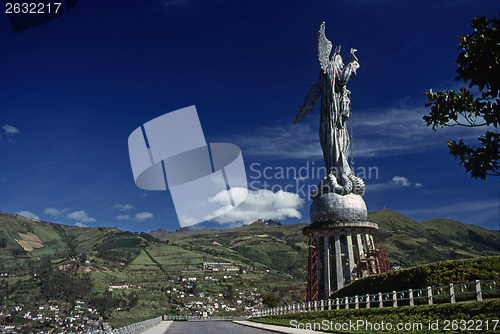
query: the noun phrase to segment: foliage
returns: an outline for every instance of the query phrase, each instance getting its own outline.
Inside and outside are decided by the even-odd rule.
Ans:
[[[101,294],[95,294],[91,299],[91,303],[95,306],[97,310],[103,317],[108,318],[115,309],[120,309],[129,310],[138,304],[138,296],[136,293],[132,292],[128,294],[124,292],[114,295],[111,291],[107,290]]]
[[[134,257],[132,253],[126,250],[108,249],[102,249],[104,250],[99,250],[97,253],[97,257],[98,257],[105,260],[115,262],[121,262],[127,264],[131,261]]]
[[[358,309],[358,310],[348,309],[295,313],[257,318],[251,319],[252,321],[290,327],[292,319],[299,323],[322,324],[325,320],[329,323],[357,323],[361,321],[369,322],[373,324],[389,323],[393,325],[394,332],[398,323],[423,324],[422,329],[408,332],[429,333],[444,332],[445,320],[451,321],[470,320],[478,321],[482,322],[482,332],[492,332],[492,320],[498,319],[498,311],[500,307],[500,301],[494,299],[493,301],[458,304],[423,305],[410,307]],[[334,331],[337,333],[378,333],[374,330],[367,330],[362,326],[360,332],[350,327],[348,331]],[[429,329],[427,323],[439,321],[439,331]],[[486,331],[486,321],[489,321],[489,331]],[[378,332],[388,333],[387,330]],[[448,330],[452,333],[459,332]],[[449,329],[453,329],[450,323]]]
[[[275,294],[271,293],[266,293],[268,294],[263,295],[263,304],[269,307],[274,307],[278,306],[278,300]]]
[[[148,243],[159,242],[160,242],[160,240],[149,233],[144,232],[140,232],[139,235],[141,237],[147,241]]]
[[[89,273],[78,273],[71,271],[63,271],[52,267],[48,263],[40,274],[40,284],[42,296],[47,300],[56,299],[72,302],[76,301],[78,299],[85,299],[93,292],[93,282]]]
[[[500,101],[499,97],[500,81],[500,49],[497,45],[500,41],[499,19],[495,18],[489,19],[483,16],[470,20],[474,33],[460,38],[459,48],[464,50],[457,58],[456,63],[458,67],[456,80],[462,80],[469,84],[469,88],[477,88],[480,92],[476,98],[467,88],[463,87],[457,92],[453,90],[438,92],[423,93],[430,101],[424,105],[431,108],[430,114],[423,117],[424,121],[435,130],[439,127],[450,126],[464,126],[469,127],[492,126],[497,128],[500,121]],[[484,179],[489,175],[500,175],[499,166],[500,136],[498,132],[486,131],[486,133],[478,138],[479,144],[474,147],[465,144],[463,140],[447,142],[451,154],[463,164],[467,172],[471,172],[471,177]]]
[[[450,283],[463,283],[473,281],[477,279],[484,280],[500,277],[500,256],[493,256],[474,259],[438,262],[392,272],[370,276],[357,280],[334,292],[331,297],[340,297],[370,294],[381,292],[401,291],[410,289],[424,288],[428,286],[432,287],[446,285]]]

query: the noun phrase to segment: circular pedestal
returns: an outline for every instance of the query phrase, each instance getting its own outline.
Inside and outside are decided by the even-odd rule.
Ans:
[[[321,196],[315,197],[311,205],[310,212],[310,219],[312,224],[316,223],[331,222],[363,222],[367,221],[367,211],[365,203],[361,196],[355,194],[341,195],[334,193],[328,193]]]

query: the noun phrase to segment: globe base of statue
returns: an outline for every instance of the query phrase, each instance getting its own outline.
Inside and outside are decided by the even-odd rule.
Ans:
[[[312,202],[310,210],[310,218],[312,224],[330,222],[328,223],[343,222],[341,223],[350,222],[363,222],[367,220],[367,210],[365,202],[361,196],[353,193],[345,195],[340,195],[336,193],[327,193],[323,195],[315,197]]]

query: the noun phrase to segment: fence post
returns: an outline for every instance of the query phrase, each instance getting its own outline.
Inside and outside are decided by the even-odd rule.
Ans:
[[[410,306],[414,306],[414,301],[413,290],[411,289],[409,289],[409,304]]]
[[[378,294],[379,306],[379,308],[383,308],[384,307],[383,302],[382,294],[380,291]]]
[[[366,308],[370,308],[370,295],[368,294],[366,294]]]
[[[355,309],[359,309],[359,298],[357,294],[355,297]]]
[[[397,299],[397,295],[396,291],[394,291],[392,292],[393,302],[393,307],[397,307],[398,306]]]
[[[476,299],[479,303],[479,301],[483,301],[482,294],[481,285],[479,280],[476,280],[475,282],[476,298]]]
[[[332,299],[328,299],[328,310],[331,310],[332,308]]]
[[[345,300],[345,309],[349,309],[349,299],[346,295]]]
[[[337,310],[340,309],[340,302],[338,296],[336,299],[336,308]]]
[[[320,306],[321,311],[324,311],[324,306],[325,302],[326,301],[322,300],[321,299]]]
[[[427,288],[427,293],[428,305],[433,305],[433,300],[432,289],[429,285]]]
[[[456,303],[454,288],[453,282],[449,284],[450,296],[450,303]]]

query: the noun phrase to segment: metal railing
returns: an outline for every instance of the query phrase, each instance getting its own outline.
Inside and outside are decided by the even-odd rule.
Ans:
[[[171,320],[175,321],[190,320],[244,320],[248,319],[249,316],[207,316],[205,317],[201,315],[188,315],[190,316],[184,315],[164,315],[162,317],[164,321]]]
[[[370,308],[397,307],[403,305],[415,306],[415,302],[431,305],[435,303],[456,303],[457,299],[483,301],[483,293],[496,292],[500,291],[499,284],[500,279],[493,279],[491,280],[477,280],[473,282],[450,284],[446,286],[430,287],[415,289],[411,289],[403,291],[381,292],[374,294],[358,295],[351,297],[339,297],[331,299],[315,301],[311,301],[289,305],[254,311],[252,316],[257,317],[302,312],[331,310],[334,309],[349,309]]]
[[[111,330],[98,330],[87,332],[89,334],[136,334],[141,333],[144,331],[161,323],[163,317],[159,317],[155,318],[136,323],[121,327],[117,329]]]

